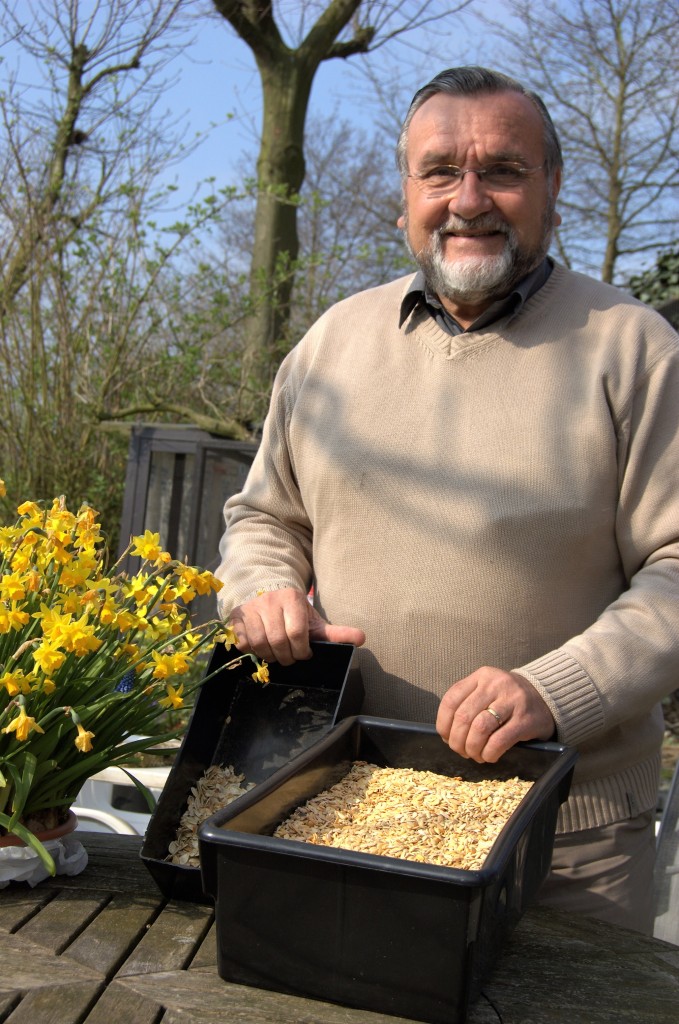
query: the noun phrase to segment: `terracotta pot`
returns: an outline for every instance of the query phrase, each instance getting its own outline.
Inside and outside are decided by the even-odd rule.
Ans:
[[[77,818],[73,810],[69,810],[67,819],[60,825],[50,829],[46,829],[35,833],[38,839],[42,842],[61,838],[66,835],[72,832],[77,828],[78,822]],[[25,846],[24,841],[12,833],[6,835],[0,836],[0,848],[15,846]]]

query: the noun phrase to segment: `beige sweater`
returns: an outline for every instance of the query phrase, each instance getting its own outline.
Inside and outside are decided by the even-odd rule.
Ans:
[[[627,817],[655,806],[662,722],[658,700],[679,685],[679,354],[677,335],[659,315],[610,287],[558,267],[515,319],[452,338],[418,309],[398,328],[400,303],[410,277],[346,299],[326,313],[285,360],[278,374],[263,440],[244,491],[227,502],[220,601],[223,614],[261,589],[315,586],[317,608],[331,622],[364,628],[368,640],[359,655],[367,692],[365,714],[433,722],[440,697],[453,682],[485,664],[519,671],[535,685],[553,711],[560,741],[580,749],[572,796],[561,814],[560,831],[580,830]]]

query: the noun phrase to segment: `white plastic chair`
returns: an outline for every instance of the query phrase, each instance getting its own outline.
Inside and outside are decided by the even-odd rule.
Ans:
[[[85,782],[73,806],[76,815],[94,823],[98,820],[104,825],[120,821],[126,828],[112,828],[107,830],[143,835],[149,823],[151,812],[141,807],[141,803],[135,800],[137,793],[134,784],[125,772],[120,767],[108,767],[97,773]],[[153,768],[130,768],[131,773],[152,792],[153,796],[157,799],[165,784],[170,770],[169,766]],[[120,794],[122,786],[128,790],[132,801],[138,803],[134,810],[115,805],[116,793]],[[94,814],[103,816],[97,819]]]
[[[100,810],[76,805],[76,815],[78,819],[78,830],[134,835],[138,834],[135,828],[126,821],[116,815]]]

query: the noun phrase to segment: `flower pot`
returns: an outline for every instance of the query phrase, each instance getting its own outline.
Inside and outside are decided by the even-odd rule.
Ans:
[[[56,827],[34,833],[44,847],[43,856],[12,833],[0,837],[0,889],[4,888],[12,882],[26,882],[33,887],[51,874],[60,874],[73,875],[80,873],[87,865],[87,853],[75,835],[71,835],[77,827],[78,823],[75,813],[70,809],[66,821]]]
[[[33,832],[42,843],[52,840],[58,840],[74,831],[78,825],[77,817],[73,811],[69,810],[66,820],[62,823],[54,827]],[[23,847],[26,845],[22,839],[12,833],[0,836],[0,848],[15,846]]]

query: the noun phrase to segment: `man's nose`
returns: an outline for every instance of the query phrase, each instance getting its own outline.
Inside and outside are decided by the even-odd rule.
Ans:
[[[468,219],[491,210],[493,206],[493,201],[482,179],[473,171],[467,171],[462,178],[457,190],[449,199],[448,206],[450,211]]]

